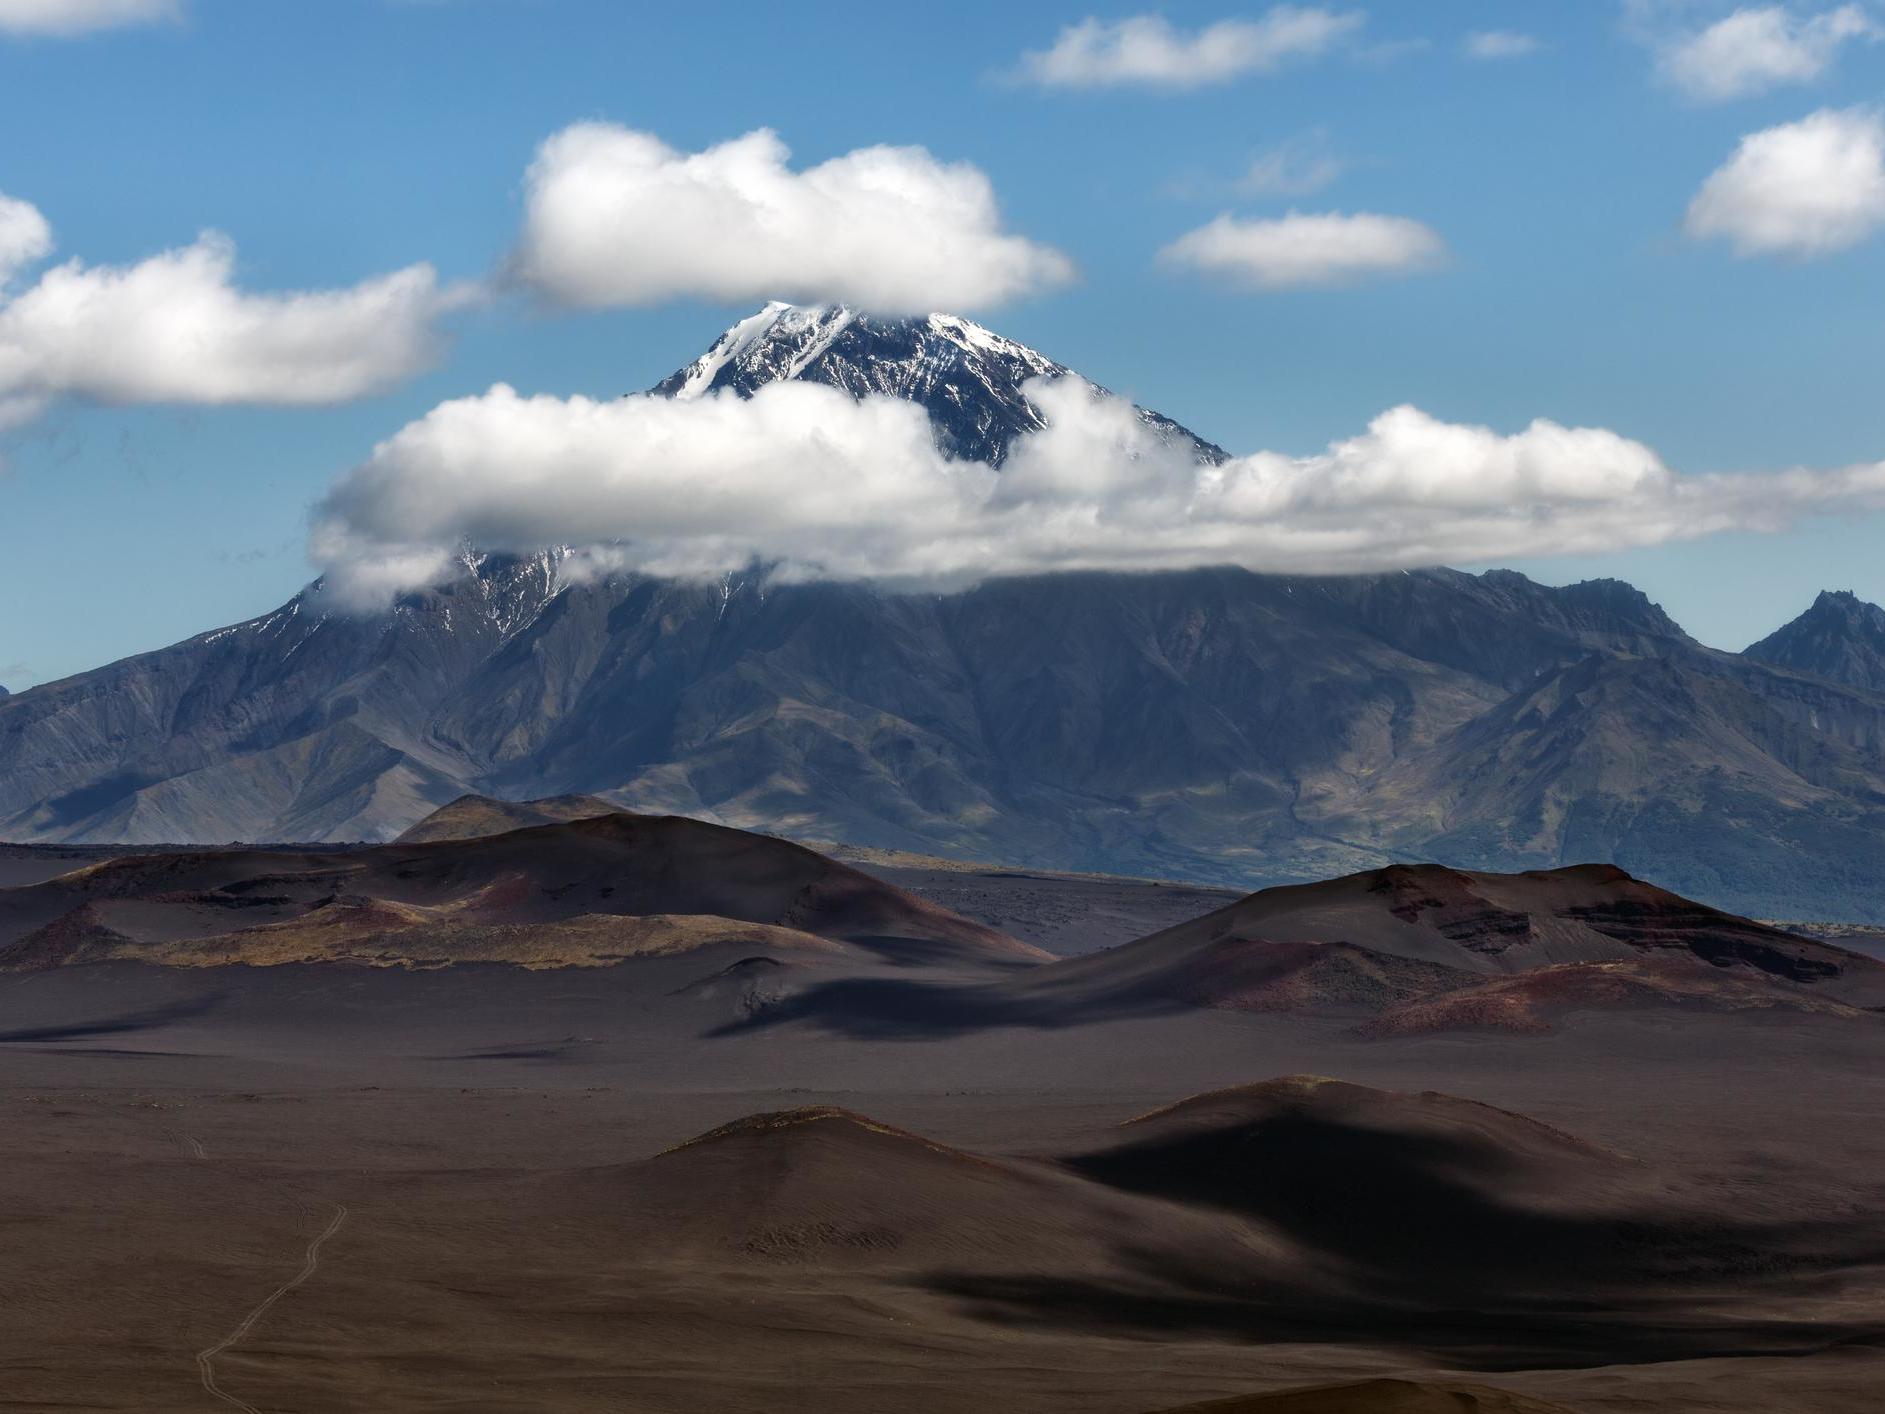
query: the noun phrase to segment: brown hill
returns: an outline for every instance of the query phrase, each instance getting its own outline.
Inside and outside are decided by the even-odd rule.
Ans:
[[[793,843],[685,819],[617,814],[481,837],[333,852],[212,851],[120,857],[26,887],[0,890],[0,966],[23,967],[132,956],[191,963],[369,958],[430,964],[443,960],[600,961],[711,938],[735,943],[759,935],[803,951],[805,934],[907,961],[1030,962],[1046,955]],[[666,920],[624,929],[620,919]]]
[[[1565,1010],[1671,1002],[1688,1007],[1736,1011],[1759,1005],[1850,1016],[1885,1003],[1885,966],[1862,955],[1696,904],[1608,866],[1584,866],[1508,875],[1471,873],[1425,865],[1396,866],[1319,883],[1266,889],[1212,913],[1113,949],[1056,964],[1006,985],[1009,997],[1109,1015],[1166,1002],[1231,1010],[1380,1013],[1404,1007],[1405,1030],[1444,1029],[1498,1015],[1502,1029],[1549,1029],[1549,1018]]]
[[[1565,1407],[1485,1385],[1428,1382],[1397,1379],[1377,1379],[1353,1383],[1310,1387],[1185,1405],[1160,1414],[1573,1414]]]
[[[560,823],[617,813],[621,808],[598,797],[578,794],[523,801],[509,801],[476,794],[466,794],[432,812],[397,836],[395,842],[404,844],[469,839],[538,825]]]
[[[1693,902],[1603,864],[1509,874],[1470,873],[1435,865],[1399,865],[1315,884],[1266,889],[1213,914],[1155,935],[1163,952],[1241,938],[1273,941],[1344,942],[1381,952],[1486,974],[1518,972],[1545,965],[1683,954],[1717,965],[1738,965],[1792,981],[1811,982],[1838,977],[1857,960],[1849,953]]]
[[[1371,1340],[1467,1361],[1598,1362],[1815,1347],[1874,1334],[1830,1275],[1861,1267],[1879,1247],[1875,1221],[1857,1212],[1829,1221],[1723,1211],[1719,1183],[1691,1184],[1518,1114],[1439,1093],[1402,1094],[1312,1077],[1291,1077],[1193,1097],[1120,1126],[1114,1144],[1057,1161],[973,1153],[843,1109],[822,1106],[747,1116],[639,1162],[506,1178],[466,1192],[501,1227],[532,1211],[579,1233],[604,1260],[708,1273],[769,1267],[794,1284],[831,1272],[875,1275],[901,1293],[936,1292],[983,1318],[1106,1332],[1186,1330],[1248,1340]]]
[[[1461,1030],[1544,1032],[1579,1012],[1656,1009],[1703,1013],[1783,1012],[1874,1024],[1885,1007],[1885,962],[1825,942],[1708,908],[1603,865],[1505,875],[1468,873],[1434,865],[1396,866],[1319,883],[1272,888],[1126,944],[969,985],[932,979],[840,981],[808,987],[780,1007],[749,1016],[741,1025],[778,1025],[801,1020],[854,1035],[942,1035],[1001,1027],[1065,1027],[1192,1008],[1319,1015],[1352,1020],[1363,1035],[1390,1036]]]
[[[790,1264],[798,1266],[1089,1272],[1106,1267],[1116,1232],[1140,1229],[1154,1243],[1217,1252],[1225,1241],[1222,1221],[1158,1208],[1082,1181],[1050,1165],[976,1155],[841,1108],[819,1106],[747,1116],[696,1137],[646,1161],[539,1180],[531,1195],[576,1220],[595,1215],[610,1228],[611,1239],[658,1261],[705,1265]]]

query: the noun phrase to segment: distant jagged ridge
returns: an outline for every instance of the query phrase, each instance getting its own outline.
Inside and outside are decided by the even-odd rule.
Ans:
[[[1885,609],[1861,600],[1850,591],[1822,591],[1811,608],[1804,614],[1748,648],[1745,653],[1751,658],[1877,692],[1885,692]]]

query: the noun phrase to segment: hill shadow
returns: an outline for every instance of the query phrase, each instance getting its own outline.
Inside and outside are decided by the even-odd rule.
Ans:
[[[775,1000],[760,1010],[706,1031],[708,1038],[719,1038],[794,1024],[805,1024],[851,1040],[935,1041],[1000,1028],[1063,1029],[1107,1021],[1176,1014],[1197,1009],[1178,999],[1147,994],[1129,995],[1121,993],[1075,998],[1003,986],[872,978],[853,978],[821,983]]]
[[[44,1044],[153,1030],[181,1021],[189,1020],[208,1013],[221,1003],[222,993],[210,995],[122,1013],[97,1020],[64,1022],[0,1031],[0,1044]]]

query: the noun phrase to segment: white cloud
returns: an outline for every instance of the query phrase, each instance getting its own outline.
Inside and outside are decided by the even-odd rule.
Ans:
[[[1778,254],[1809,258],[1841,250],[1862,241],[1885,225],[1885,122],[1874,109],[1822,110],[1799,121],[1744,136],[1732,157],[1707,179],[1687,210],[1686,229],[1693,237],[1727,239],[1740,255]]]
[[[1833,63],[1841,47],[1850,40],[1877,40],[1882,32],[1867,11],[1858,4],[1847,4],[1807,17],[1781,5],[1741,8],[1701,31],[1676,35],[1664,40],[1659,64],[1664,75],[1687,96],[1700,102],[1721,102],[1757,94],[1781,85],[1808,83],[1820,77]]]
[[[179,0],[0,0],[0,32],[24,35],[73,36],[105,29],[173,20],[180,17]]]
[[[1346,164],[1330,152],[1326,134],[1319,130],[1284,142],[1256,155],[1237,184],[1239,190],[1251,196],[1306,195],[1322,189],[1336,181],[1346,168]]]
[[[1537,38],[1529,34],[1507,31],[1481,31],[1468,34],[1463,42],[1463,51],[1470,58],[1482,61],[1495,61],[1528,56],[1538,52],[1543,47]]]
[[[1365,18],[1358,12],[1337,12],[1322,8],[1278,4],[1257,20],[1222,20],[1192,32],[1180,31],[1159,15],[1141,15],[1110,22],[1091,17],[1064,28],[1049,49],[1024,55],[1020,76],[1041,86],[1079,88],[1122,86],[1185,89],[1224,83],[1247,74],[1273,72],[1289,61],[1322,55],[1360,28]]]
[[[593,122],[568,128],[544,142],[527,177],[527,215],[513,267],[518,278],[561,304],[585,307],[643,305],[690,294],[728,302],[777,298],[806,302],[839,301],[889,313],[987,307],[1071,279],[1073,266],[1060,252],[1003,231],[992,186],[982,171],[966,163],[943,163],[921,148],[865,147],[796,173],[787,166],[789,151],[774,133],[762,129],[696,154],[676,152],[648,133]]]
[[[1290,214],[1278,219],[1244,219],[1222,214],[1209,223],[1178,238],[1160,252],[1161,263],[1220,277],[1236,286],[1259,291],[1348,285],[1370,278],[1409,274],[1433,268],[1445,258],[1445,244],[1434,230],[1413,219],[1366,213]]]
[[[701,579],[763,563],[782,581],[868,579],[906,587],[946,587],[996,575],[1075,569],[1138,570],[1233,564],[1265,572],[1340,573],[1607,550],[1748,528],[1778,528],[1805,512],[1885,504],[1885,466],[1763,476],[1681,476],[1646,446],[1610,431],[1537,421],[1516,434],[1442,422],[1410,406],[1386,411],[1363,432],[1307,457],[1264,451],[1210,467],[1156,437],[1127,404],[1070,379],[1027,386],[1048,425],[1016,442],[1002,470],[943,457],[917,405],[796,382],[769,384],[748,401],[724,391],[686,402],[643,396],[602,401],[521,396],[507,387],[444,404],[398,432],[338,483],[318,511],[311,549],[340,601],[365,608],[445,574],[460,544],[524,551],[562,544],[584,547],[585,565]]]
[[[41,212],[32,204],[0,193],[0,291],[5,287],[16,273],[49,255],[54,248],[51,229]]]
[[[347,400],[380,390],[429,366],[437,352],[439,316],[468,297],[463,291],[441,290],[431,266],[417,265],[338,290],[250,293],[234,286],[234,248],[226,238],[209,232],[193,243],[124,267],[90,266],[75,258],[45,271],[32,283],[0,297],[0,427],[20,425],[53,400],[70,397],[109,403],[239,404],[319,404]],[[0,197],[0,273],[46,255],[52,248],[50,232],[36,208]]]

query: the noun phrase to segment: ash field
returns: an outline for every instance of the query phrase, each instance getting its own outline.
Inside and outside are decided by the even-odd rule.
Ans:
[[[1326,1412],[1871,1410],[1885,1370],[1885,964],[1827,940],[1710,910],[1603,865],[1502,876],[1406,865],[1243,897],[1146,881],[995,870],[855,850],[852,865],[800,845],[695,821],[465,799],[383,846],[157,850],[10,846],[0,920],[10,1262],[0,1280],[0,1374],[10,1408],[133,1411],[965,1410]]]

